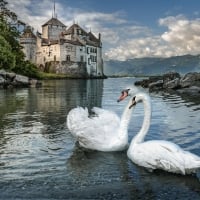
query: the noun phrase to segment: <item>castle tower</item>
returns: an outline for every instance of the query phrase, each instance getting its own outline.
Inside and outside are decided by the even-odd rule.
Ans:
[[[34,63],[36,62],[36,37],[33,32],[31,27],[29,26],[27,26],[24,30],[24,31],[20,38],[20,43],[23,47],[23,49],[22,49],[25,55],[25,60],[29,60]]]
[[[50,40],[58,40],[59,38],[60,33],[66,30],[66,26],[56,18],[54,17],[51,18],[51,19],[44,24],[42,26],[42,38],[44,38]]]

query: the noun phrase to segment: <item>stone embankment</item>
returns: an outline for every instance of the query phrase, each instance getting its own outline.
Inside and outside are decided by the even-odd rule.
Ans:
[[[41,86],[41,82],[37,81],[39,80],[28,78],[30,77],[25,76],[10,72],[6,72],[5,70],[0,70],[0,88],[4,88],[5,89],[10,88],[14,88],[31,87],[37,87]]]
[[[181,93],[189,93],[195,95],[200,95],[200,73],[196,72],[192,72],[188,73],[183,76],[176,72],[172,72],[159,76],[149,77],[148,79],[144,79],[140,81],[135,82],[135,85],[144,87],[145,88],[149,88],[149,90],[150,92],[163,90],[172,90],[177,91]]]

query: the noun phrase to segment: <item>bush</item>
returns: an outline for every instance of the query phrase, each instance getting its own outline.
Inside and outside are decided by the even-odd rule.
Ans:
[[[38,68],[37,68],[35,64],[34,64],[29,61],[23,61],[25,62],[21,62],[20,65],[17,66],[12,70],[16,73],[27,76],[33,78],[38,78],[40,77],[39,74]]]

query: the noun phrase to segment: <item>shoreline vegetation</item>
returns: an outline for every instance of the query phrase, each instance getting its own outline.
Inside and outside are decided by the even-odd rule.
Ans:
[[[42,80],[52,80],[71,79],[103,79],[108,78],[105,76],[101,77],[80,77],[64,74],[59,74],[40,72],[39,70],[38,75],[35,79],[35,75],[33,78],[25,75],[7,71],[3,69],[0,69],[0,89],[18,88],[27,87],[41,87],[42,85],[41,79]]]

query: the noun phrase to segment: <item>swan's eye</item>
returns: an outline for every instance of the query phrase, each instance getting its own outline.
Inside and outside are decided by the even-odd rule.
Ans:
[[[132,99],[132,102],[130,106],[129,107],[130,110],[133,106],[137,105],[136,104],[136,99],[135,101],[136,97],[135,95]]]

